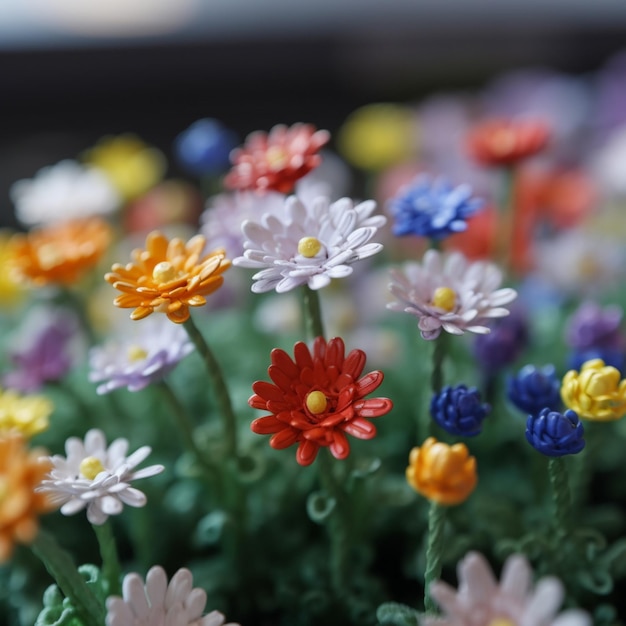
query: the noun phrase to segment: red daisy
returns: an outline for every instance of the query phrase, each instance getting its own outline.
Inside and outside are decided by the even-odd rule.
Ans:
[[[349,455],[350,449],[346,433],[361,439],[372,439],[376,434],[376,427],[366,419],[382,416],[392,409],[392,401],[386,398],[363,399],[383,382],[383,372],[373,371],[360,378],[366,362],[366,354],[360,350],[352,350],[345,358],[345,347],[342,338],[334,338],[326,342],[322,336],[314,340],[313,354],[304,342],[297,342],[294,347],[295,362],[284,350],[274,349],[271,353],[271,364],[267,371],[274,384],[260,380],[253,384],[254,395],[248,401],[253,408],[265,410],[272,413],[252,421],[251,428],[256,434],[271,434],[270,445],[276,449],[284,449],[298,442],[296,460],[305,467],[314,461],[320,447],[328,447],[335,458],[344,459]]]
[[[272,190],[287,194],[293,191],[296,181],[321,164],[321,156],[317,153],[330,139],[329,131],[317,130],[310,124],[299,123],[292,126],[277,125],[268,133],[260,131],[249,134],[243,147],[235,149],[231,154],[232,169],[225,178],[225,184],[229,189],[266,191]]]

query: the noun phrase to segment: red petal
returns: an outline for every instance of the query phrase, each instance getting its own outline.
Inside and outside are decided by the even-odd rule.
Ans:
[[[272,365],[268,369],[268,373],[270,377],[278,387],[284,391],[290,391],[295,380],[299,380],[290,377],[284,372],[276,366]]]
[[[251,430],[257,434],[265,435],[269,434],[273,434],[285,429],[287,425],[277,419],[273,416],[265,416],[254,420],[251,424]]]
[[[348,434],[360,439],[372,439],[376,434],[376,427],[371,423],[361,418],[358,417],[339,427]]]
[[[365,367],[366,359],[365,353],[361,350],[352,350],[348,355],[343,364],[342,372],[351,376],[356,380],[360,375]]]
[[[316,457],[319,450],[319,446],[317,443],[307,440],[303,440],[300,444],[296,453],[296,459],[299,464],[303,466],[307,466],[313,463]]]
[[[257,395],[253,395],[248,399],[248,403],[252,408],[266,410],[267,404],[264,399]]]
[[[313,345],[313,360],[316,361],[318,360],[323,361],[325,357],[327,344],[323,337],[319,336],[320,337],[315,338]]]
[[[299,368],[301,370],[305,368],[313,368],[313,361],[311,355],[307,346],[304,342],[297,342],[294,346],[294,355],[296,364]]]
[[[317,440],[321,444],[326,443],[328,431],[328,429],[321,427],[314,427],[316,428],[311,428],[303,432],[302,434],[305,439],[312,440]]]
[[[345,348],[343,340],[339,337],[335,337],[328,342],[324,362],[327,368],[334,366],[339,370],[341,370],[344,363]]]
[[[393,409],[393,404],[391,400],[387,398],[372,398],[354,403],[354,408],[359,417],[370,418],[378,417],[384,415]]]
[[[347,458],[350,452],[350,448],[349,443],[344,433],[339,430],[333,431],[333,441],[330,445],[330,450],[332,454],[336,459],[341,460]]]
[[[264,381],[255,381],[252,386],[253,391],[259,396],[267,401],[268,400],[275,400],[279,401],[284,399],[284,393],[278,388],[274,385],[268,382]]]
[[[299,368],[292,360],[287,353],[279,349],[274,349],[271,353],[271,363],[284,372],[289,378],[295,379],[299,378]]]
[[[325,419],[321,422],[320,421],[320,426],[327,428],[332,428],[345,421],[351,417],[350,415],[347,419],[343,413],[335,413]]]
[[[374,391],[383,382],[384,376],[381,371],[372,371],[357,381],[357,388],[359,396],[363,397]]]
[[[299,437],[300,432],[287,426],[284,430],[278,432],[271,437],[269,442],[271,447],[275,449],[283,449],[295,444]]]

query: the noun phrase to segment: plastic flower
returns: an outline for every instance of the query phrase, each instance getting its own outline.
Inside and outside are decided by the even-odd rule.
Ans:
[[[412,314],[419,319],[418,326],[424,339],[433,340],[443,331],[460,336],[466,332],[489,333],[489,328],[485,324],[489,319],[507,316],[510,312],[502,306],[513,301],[517,295],[516,290],[509,288],[498,289],[502,281],[502,272],[492,263],[480,261],[471,263],[461,254],[456,252],[445,256],[432,249],[425,253],[422,264],[411,262],[405,263],[402,269],[392,269],[389,289],[397,300],[386,305],[388,309]]]
[[[407,481],[411,487],[428,499],[443,505],[455,505],[464,502],[472,492],[477,485],[476,459],[470,455],[464,443],[458,443],[451,446],[445,443],[437,441],[433,436],[424,441],[421,447],[416,447],[411,450],[409,458],[409,465],[406,470]]]
[[[576,311],[572,314],[567,323],[565,333],[565,338],[569,346],[577,350],[583,351],[595,348],[616,348],[624,345],[624,337],[621,331],[621,324],[623,316],[622,307],[615,305],[611,305],[603,307],[592,301],[586,301],[580,305]]]
[[[611,421],[619,419],[626,414],[626,380],[621,380],[621,373],[615,368],[607,365],[600,359],[594,359],[583,364],[580,372],[573,370],[568,371],[562,380],[561,393],[562,400],[567,407],[573,410],[582,418],[598,421]]]
[[[507,377],[506,397],[520,410],[531,415],[537,415],[544,407],[554,411],[561,409],[560,388],[560,382],[556,375],[554,366],[550,365],[540,368],[530,364],[525,366],[514,376]]]
[[[178,363],[195,348],[184,329],[161,317],[147,319],[141,326],[139,334],[133,333],[121,340],[113,339],[102,346],[93,347],[89,354],[89,381],[100,383],[97,388],[97,394],[104,394],[118,388],[125,387],[130,391],[138,391],[161,379],[174,369]]]
[[[462,185],[455,187],[443,179],[432,181],[429,177],[422,175],[416,178],[411,185],[403,188],[397,196],[392,199],[390,209],[394,217],[393,234],[397,236],[414,235],[440,240],[453,233],[465,231],[467,227],[466,220],[477,212],[483,205],[483,201],[472,196],[472,191],[470,185]]]
[[[430,588],[430,594],[441,608],[443,616],[424,616],[422,626],[475,626],[479,625],[510,626],[592,626],[588,614],[578,610],[569,610],[557,615],[564,597],[563,585],[555,577],[547,577],[540,580],[533,586],[532,570],[526,558],[520,554],[514,554],[507,558],[503,568],[500,583],[496,580],[487,560],[478,552],[470,552],[457,564],[458,590],[442,581],[435,581]]]
[[[213,611],[202,617],[207,599],[207,593],[199,588],[193,588],[193,575],[187,568],[180,568],[168,583],[166,574],[162,567],[154,566],[148,571],[145,582],[137,573],[126,574],[123,581],[123,597],[111,596],[106,601],[107,614],[105,626],[240,626],[234,623],[224,624],[225,618],[219,611]]]
[[[154,231],[147,236],[145,250],[135,249],[132,253],[133,262],[126,265],[114,264],[110,273],[105,274],[105,280],[123,293],[114,300],[114,304],[121,308],[135,308],[130,317],[134,320],[140,320],[155,312],[164,312],[170,320],[176,323],[183,323],[190,317],[189,308],[206,305],[206,296],[217,290],[223,283],[223,274],[232,264],[225,256],[224,251],[219,249],[203,256],[205,238],[201,235],[196,235],[186,243],[178,237],[170,240],[158,231]]]
[[[378,215],[371,216],[377,205],[371,200],[356,204],[347,197],[331,203],[328,198],[321,196],[306,204],[294,195],[285,200],[284,210],[281,215],[273,213],[263,215],[260,221],[244,221],[243,226],[245,254],[232,262],[237,266],[261,270],[254,274],[252,292],[261,293],[275,289],[280,294],[304,284],[316,290],[327,286],[333,278],[344,278],[353,272],[352,264],[377,253],[383,248],[382,244],[371,242],[378,229],[386,223],[386,217]]]
[[[11,187],[10,194],[15,207],[16,217],[24,224],[31,225],[58,223],[65,220],[82,218],[98,215],[106,215],[115,211],[121,203],[121,198],[105,174],[99,169],[85,166],[71,160],[64,160],[55,165],[40,169],[33,179],[16,181]]]
[[[289,127],[278,125],[272,128],[269,133],[259,131],[249,134],[243,147],[235,149],[231,154],[232,168],[225,178],[224,183],[229,189],[252,190],[263,192],[271,190],[289,194],[294,188],[296,181],[318,166],[321,161],[319,150],[331,139],[328,131],[315,129],[313,125],[300,123]]]
[[[584,428],[577,415],[573,410],[566,410],[563,414],[545,407],[537,414],[532,414],[528,416],[525,435],[528,442],[537,450],[546,456],[555,457],[578,453],[585,447]]]
[[[105,435],[100,429],[91,429],[86,434],[84,441],[72,436],[65,443],[66,457],[55,455],[49,458],[53,466],[48,476],[42,482],[39,490],[48,494],[54,503],[61,506],[60,510],[63,515],[72,515],[86,508],[89,522],[95,525],[101,525],[111,516],[121,513],[124,504],[134,507],[143,507],[146,503],[146,495],[130,485],[132,481],[156,475],[164,470],[163,465],[154,465],[135,471],[136,467],[151,453],[150,446],[143,446],[127,457],[128,441],[123,438],[116,439],[107,447]]]
[[[490,405],[482,403],[480,392],[474,387],[468,389],[466,385],[461,384],[454,387],[446,386],[438,393],[433,395],[430,405],[430,412],[433,419],[438,425],[451,434],[463,436],[476,436],[482,431],[482,422],[487,416],[491,409]]]
[[[16,276],[39,286],[50,284],[73,285],[85,274],[96,266],[106,251],[111,240],[111,227],[100,218],[93,217],[84,219],[72,220],[55,225],[35,229],[26,234],[17,233],[13,236],[14,250],[13,266]]]
[[[481,164],[491,166],[508,166],[513,165],[526,158],[534,155],[541,151],[547,144],[550,137],[550,131],[548,126],[540,120],[526,119],[511,120],[503,119],[490,119],[474,127],[469,133],[466,140],[467,149],[472,157]]]
[[[38,515],[53,509],[47,495],[34,491],[50,468],[50,462],[42,456],[45,452],[40,449],[28,450],[25,446],[23,437],[18,433],[0,435],[0,563],[6,562],[10,558],[15,542],[28,544],[34,540],[38,530]]]
[[[49,425],[49,417],[53,410],[53,403],[43,396],[34,395],[28,396],[22,396],[10,390],[4,390],[0,389],[0,436],[4,436],[8,432],[20,432],[24,437],[29,438],[47,429]]]
[[[271,365],[267,371],[273,383],[258,381],[253,384],[254,395],[247,401],[253,408],[267,411],[271,414],[253,420],[251,430],[258,434],[271,434],[270,446],[276,449],[283,449],[297,443],[296,459],[300,465],[310,465],[315,459],[320,447],[328,447],[335,459],[346,459],[351,449],[346,434],[362,439],[372,439],[376,434],[376,427],[367,419],[383,416],[392,409],[392,401],[386,398],[364,399],[383,382],[383,373],[376,370],[361,377],[367,356],[360,350],[352,350],[346,357],[344,342],[338,337],[327,342],[321,336],[314,340],[312,353],[304,342],[294,344],[294,361],[283,350],[275,349],[271,352]]]

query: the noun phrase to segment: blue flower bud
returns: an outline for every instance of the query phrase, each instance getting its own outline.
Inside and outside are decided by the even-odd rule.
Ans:
[[[536,415],[529,415],[525,432],[527,441],[538,451],[547,456],[557,457],[580,452],[585,447],[584,434],[584,428],[578,417],[577,413],[572,410],[568,410],[563,413],[545,408]]]
[[[560,395],[560,381],[556,376],[554,365],[548,365],[542,368],[538,368],[533,365],[526,365],[514,376],[508,377],[506,393],[509,400],[518,408],[528,414],[536,415],[543,409],[559,410],[562,406]]]
[[[477,436],[482,430],[482,423],[491,409],[490,405],[481,403],[481,397],[479,392],[475,387],[469,388],[462,384],[454,387],[446,386],[438,393],[433,395],[430,406],[431,416],[438,425],[451,434],[463,436]]]

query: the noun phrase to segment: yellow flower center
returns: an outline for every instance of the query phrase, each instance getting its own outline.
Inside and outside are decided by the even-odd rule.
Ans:
[[[104,471],[104,467],[100,460],[94,457],[85,457],[80,464],[80,469],[79,467],[80,474],[89,480],[93,480],[100,472]]]
[[[140,346],[135,344],[136,345],[131,345],[128,349],[127,356],[129,361],[133,362],[137,362],[143,360],[148,356],[148,352]]]
[[[307,396],[305,401],[307,409],[312,413],[316,415],[322,413],[326,410],[328,404],[327,399],[323,392],[319,391],[311,391]]]
[[[281,147],[277,146],[271,146],[266,153],[266,160],[268,164],[272,170],[278,170],[283,168],[287,165],[288,161],[288,152]]]
[[[317,238],[313,237],[303,237],[298,243],[298,253],[303,256],[307,258],[312,258],[316,256],[322,248],[322,244]]]
[[[456,295],[453,289],[446,287],[438,287],[434,292],[432,299],[432,304],[437,307],[449,312],[455,308],[456,304]]]
[[[165,261],[159,263],[154,267],[152,275],[153,280],[157,283],[164,283],[168,282],[172,280],[176,277],[176,271],[174,267],[171,263]]]
[[[498,617],[491,620],[486,626],[517,626],[515,622],[509,618],[503,617]]]

